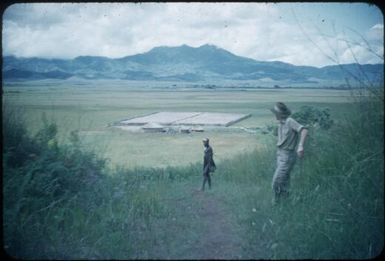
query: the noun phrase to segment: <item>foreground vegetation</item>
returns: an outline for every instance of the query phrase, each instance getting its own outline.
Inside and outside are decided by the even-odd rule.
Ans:
[[[253,227],[249,231],[250,252],[261,253],[263,258],[298,259],[363,259],[375,257],[384,249],[384,162],[383,146],[384,138],[382,102],[373,102],[361,101],[348,117],[340,121],[329,131],[311,129],[310,137],[306,150],[306,160],[299,160],[292,176],[292,194],[288,201],[277,208],[270,208],[269,199],[265,196],[269,194],[271,175],[274,171],[273,152],[261,152],[236,159],[224,167],[224,179],[237,183],[256,184],[262,189],[245,194],[243,201],[251,212],[243,221]],[[233,175],[235,169],[231,166],[241,167],[240,177]]]
[[[205,217],[194,213],[209,199],[215,200],[211,206],[221,210],[226,222],[234,221],[230,237],[241,238],[242,246],[239,256],[243,258],[312,259],[324,258],[349,259],[371,258],[379,254],[384,244],[384,128],[383,101],[368,98],[357,101],[349,114],[336,120],[327,128],[312,127],[306,149],[306,159],[298,162],[292,174],[291,196],[285,203],[275,207],[271,205],[271,179],[275,164],[274,137],[267,138],[258,150],[241,154],[221,163],[213,177],[213,189],[204,193],[202,198],[193,196],[201,181],[201,164],[193,164],[185,167],[118,169],[112,170],[106,167],[106,160],[81,146],[82,140],[76,131],[72,132],[68,143],[60,144],[57,139],[58,128],[54,123],[44,120],[41,130],[32,135],[27,132],[20,115],[5,109],[3,113],[3,208],[4,248],[10,256],[21,258],[50,259],[69,259],[194,258],[197,253],[192,246],[207,236],[205,232],[209,228],[201,224]]]

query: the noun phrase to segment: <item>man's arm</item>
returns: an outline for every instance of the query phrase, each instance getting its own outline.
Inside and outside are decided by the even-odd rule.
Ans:
[[[304,155],[304,148],[303,148],[308,132],[309,131],[305,128],[302,128],[301,132],[300,133],[300,140],[298,146],[297,153],[300,158],[302,158]]]

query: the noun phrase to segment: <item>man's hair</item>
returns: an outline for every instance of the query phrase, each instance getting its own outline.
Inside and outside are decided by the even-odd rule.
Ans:
[[[277,102],[275,106],[274,107],[275,111],[279,113],[281,116],[286,117],[290,116],[291,114],[291,110],[282,102]]]

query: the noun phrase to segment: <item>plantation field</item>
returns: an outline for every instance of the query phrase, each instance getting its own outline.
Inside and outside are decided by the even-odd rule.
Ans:
[[[66,143],[72,130],[78,130],[84,147],[94,151],[100,155],[109,159],[110,166],[120,165],[131,168],[140,167],[159,167],[187,165],[201,161],[202,155],[202,138],[209,137],[214,150],[215,156],[218,162],[226,160],[242,152],[250,152],[262,145],[271,136],[262,134],[255,128],[264,128],[267,124],[274,125],[275,121],[273,116],[269,110],[276,101],[285,101],[294,112],[303,105],[310,105],[322,108],[330,108],[333,118],[337,118],[349,113],[349,104],[351,100],[349,91],[319,89],[247,89],[223,88],[215,89],[193,88],[157,88],[151,87],[143,88],[121,85],[110,85],[107,83],[94,85],[39,85],[20,84],[12,87],[5,85],[3,89],[3,103],[5,108],[21,110],[30,133],[35,134],[43,125],[43,114],[49,122],[55,122],[58,127],[58,132],[59,143]],[[153,133],[132,133],[112,127],[113,123],[126,119],[160,111],[181,112],[187,111],[208,112],[217,112],[250,114],[252,116],[225,129],[219,129],[207,130],[202,133],[179,134]],[[254,130],[250,132],[242,131],[242,127]]]

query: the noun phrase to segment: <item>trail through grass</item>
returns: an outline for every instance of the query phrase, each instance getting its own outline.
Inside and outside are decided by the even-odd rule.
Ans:
[[[170,210],[169,218],[159,221],[155,235],[162,235],[163,241],[159,244],[153,247],[149,258],[172,259],[235,259],[244,258],[242,249],[245,231],[238,224],[234,214],[234,209],[229,208],[225,198],[219,196],[223,187],[214,177],[214,184],[212,190],[200,191],[199,187],[201,180],[196,177],[185,182],[175,184],[167,190],[167,194],[162,197],[166,207]]]

